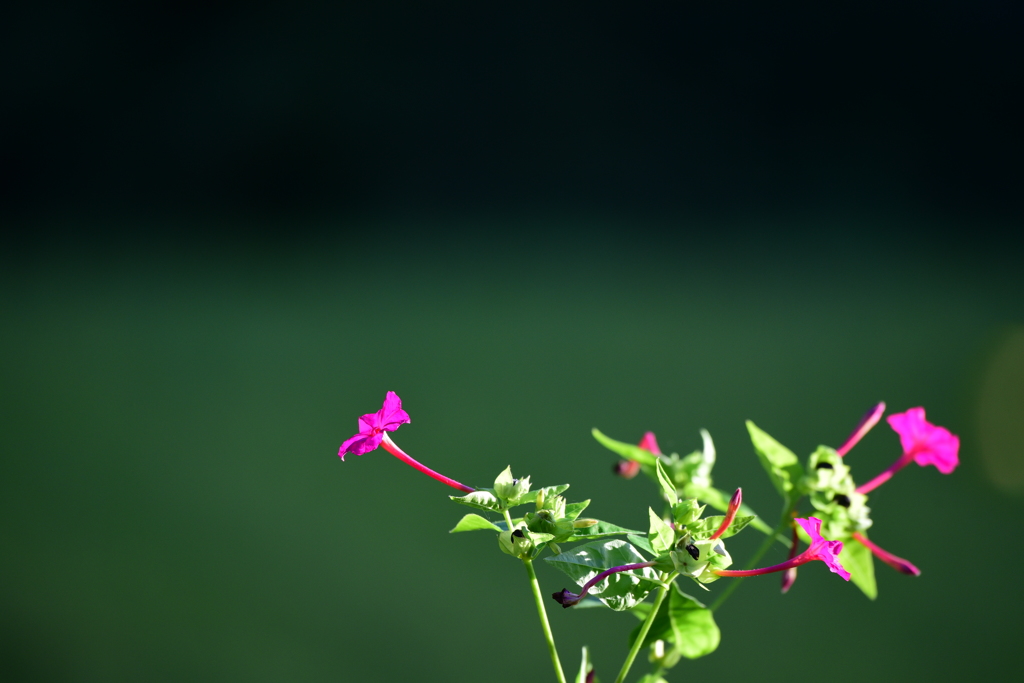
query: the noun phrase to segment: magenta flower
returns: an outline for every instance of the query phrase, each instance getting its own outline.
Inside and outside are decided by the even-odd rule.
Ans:
[[[942,474],[950,474],[958,465],[959,438],[942,427],[931,424],[925,418],[925,410],[921,407],[908,409],[905,413],[891,415],[887,419],[890,425],[899,435],[904,453],[894,464],[869,482],[857,488],[858,493],[868,493],[889,479],[898,471],[913,461],[922,466],[935,465]]]
[[[362,455],[376,449],[379,445],[405,463],[436,480],[467,493],[475,491],[474,488],[464,485],[437,472],[421,464],[399,448],[386,432],[395,431],[400,425],[411,421],[409,415],[401,408],[401,400],[395,392],[388,391],[380,412],[362,415],[358,420],[359,430],[355,435],[344,441],[339,450],[339,456],[343,461],[346,454]]]
[[[382,407],[378,412],[364,415],[358,419],[359,432],[347,440],[340,446],[339,455],[343,461],[345,454],[361,455],[376,449],[380,445],[386,431],[396,431],[401,424],[410,423],[410,418],[407,412],[402,409],[401,400],[394,391],[388,391]]]
[[[850,581],[850,573],[844,569],[838,560],[838,555],[842,551],[843,543],[839,541],[829,541],[820,536],[821,520],[813,517],[807,519],[795,519],[811,538],[811,544],[804,552],[780,564],[765,568],[746,570],[736,570],[714,569],[714,573],[720,576],[735,577],[742,577],[759,575],[788,570],[815,560],[823,561],[833,573],[840,575],[845,580]]]

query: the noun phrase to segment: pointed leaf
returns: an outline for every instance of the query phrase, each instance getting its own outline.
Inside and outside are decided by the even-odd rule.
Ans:
[[[851,580],[869,599],[874,600],[877,596],[877,587],[874,570],[873,555],[867,547],[853,539],[844,541],[842,550],[838,557],[839,562],[851,575]]]
[[[576,520],[579,516],[589,505],[591,501],[589,499],[584,501],[575,503],[567,504],[565,508],[565,518],[571,521]]]
[[[761,430],[752,422],[748,420],[746,424],[755,450],[763,466],[776,489],[788,501],[794,500],[803,494],[797,488],[803,476],[803,468],[796,455],[765,432]]]
[[[687,525],[687,530],[691,532],[696,539],[701,540],[708,538],[716,532],[719,527],[725,520],[725,516],[712,516],[697,521],[691,524]],[[728,528],[720,537],[724,539],[734,535],[743,529],[756,518],[753,516],[736,516]]]
[[[656,469],[658,481],[661,487],[663,495],[670,505],[675,505],[679,500],[675,485],[671,477],[668,473],[660,459],[656,461]]]
[[[476,514],[471,513],[465,515],[449,533],[488,529],[501,532],[503,529],[481,516]]]
[[[632,544],[637,548],[655,557],[660,553],[655,552],[647,537],[630,533],[626,538]]]
[[[626,459],[633,460],[645,465],[654,466],[658,461],[658,457],[651,452],[634,445],[614,440],[606,436],[594,427],[592,434],[596,440],[608,449]]]
[[[645,560],[633,546],[621,539],[594,541],[546,559],[546,561],[565,573],[581,587],[604,570],[614,567],[645,562]],[[614,573],[603,579],[591,588],[588,594],[599,598],[612,609],[618,611],[629,609],[640,603],[656,587],[657,573],[649,567]]]
[[[648,535],[648,539],[656,554],[660,554],[665,552],[672,547],[675,539],[675,532],[668,524],[663,521],[659,515],[649,508],[650,528]]]

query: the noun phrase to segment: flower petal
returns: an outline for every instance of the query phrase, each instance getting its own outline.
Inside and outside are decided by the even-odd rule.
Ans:
[[[820,519],[812,517],[808,519],[798,518],[795,520],[804,530],[810,537],[812,546],[816,543],[820,542],[824,540],[820,534],[821,525],[822,523]]]
[[[356,455],[361,455],[376,449],[379,445],[383,437],[381,433],[367,435],[361,433],[353,436],[346,440],[341,446],[339,452],[339,456],[344,460],[344,455],[350,453]]]
[[[934,465],[943,474],[950,474],[958,465],[959,438],[944,428],[927,422],[924,409],[918,407],[907,410],[904,414],[894,414],[888,418],[889,424],[900,436],[901,444],[905,453],[913,453],[914,461],[920,466]]]
[[[649,430],[644,435],[640,442],[639,441],[638,446],[656,455],[662,455],[662,454],[656,440],[655,434]]]
[[[843,543],[839,541],[826,541],[822,545],[818,552],[818,559],[822,560],[829,568],[832,572],[837,574],[847,581],[851,580],[851,574],[838,562],[838,556],[841,552],[843,547]]]
[[[388,431],[395,431],[402,424],[411,422],[408,413],[401,408],[401,400],[396,393],[392,391],[388,391],[382,408],[377,414],[379,427]]]

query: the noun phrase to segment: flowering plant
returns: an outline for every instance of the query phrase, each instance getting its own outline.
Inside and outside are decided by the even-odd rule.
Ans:
[[[782,593],[793,587],[799,567],[817,560],[872,599],[877,595],[873,556],[909,576],[921,574],[913,564],[882,549],[866,536],[872,523],[866,495],[911,462],[934,466],[945,475],[958,465],[959,439],[946,429],[927,423],[923,407],[888,416],[888,422],[900,437],[902,452],[892,466],[865,484],[856,486],[844,457],[884,415],[885,403],[872,407],[839,449],[821,445],[803,464],[795,454],[748,420],[747,426],[756,456],[784,503],[780,520],[773,528],[744,503],[740,487],[731,496],[713,485],[712,473],[717,456],[711,436],[702,429],[703,448],[684,457],[660,452],[655,435],[648,431],[636,445],[609,438],[595,428],[593,438],[621,458],[612,469],[618,476],[630,480],[642,472],[655,482],[660,498],[659,509],[648,508],[648,531],[628,529],[606,521],[581,516],[591,501],[570,502],[563,496],[569,484],[533,488],[530,477],[514,478],[510,466],[501,472],[490,487],[470,487],[424,466],[399,448],[388,433],[411,421],[396,393],[388,392],[381,410],[359,417],[359,431],[343,443],[338,455],[363,455],[380,447],[430,477],[461,492],[450,499],[478,511],[464,515],[450,532],[487,531],[495,533],[500,551],[523,562],[557,681],[568,683],[546,613],[546,601],[533,564],[540,556],[581,588],[577,593],[564,588],[549,595],[563,608],[597,607],[630,612],[642,622],[629,634],[629,650],[614,682],[624,682],[641,650],[647,648],[652,669],[640,683],[664,683],[666,673],[684,658],[698,658],[715,651],[722,637],[713,615],[746,577],[782,572]],[[725,540],[749,527],[766,535],[763,543],[742,569],[735,569]],[[789,547],[789,559],[774,566],[755,568],[759,560],[777,542]],[[723,578],[731,579],[708,605],[683,590],[679,583],[710,593],[708,585]],[[584,647],[575,683],[597,682],[589,651]],[[806,518],[797,516],[805,498],[813,510]],[[704,515],[707,507],[725,514]],[[809,546],[799,552],[801,540]]]

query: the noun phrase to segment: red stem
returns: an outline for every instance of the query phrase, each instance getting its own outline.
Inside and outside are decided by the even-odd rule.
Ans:
[[[583,587],[578,597],[583,598],[588,592],[590,588],[611,574],[635,569],[639,569],[653,566],[655,562],[647,562],[645,563],[629,564],[608,569],[600,573],[586,583]]]
[[[840,457],[844,456],[862,437],[878,422],[885,410],[886,406],[884,402],[881,402],[876,405],[863,416],[860,422],[845,442],[836,451]]]
[[[862,494],[866,494],[887,481],[898,471],[912,462],[914,457],[914,451],[910,450],[902,455],[888,468],[873,479],[857,488],[856,492]]]
[[[909,561],[892,554],[873,543],[859,532],[853,532],[852,537],[865,546],[876,556],[882,561],[891,566],[898,571],[908,575],[919,576],[921,572],[918,568]]]
[[[805,564],[815,558],[809,557],[806,552],[779,564],[765,568],[745,570],[714,569],[713,571],[716,575],[730,577],[744,577],[762,575],[782,571]]]
[[[462,484],[435,471],[423,465],[401,450],[391,439],[387,433],[384,433],[381,446],[390,453],[400,460],[432,478],[447,485],[467,493],[475,491],[476,489]]]

